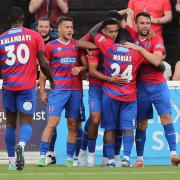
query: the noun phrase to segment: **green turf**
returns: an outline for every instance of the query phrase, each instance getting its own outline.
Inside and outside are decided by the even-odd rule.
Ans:
[[[95,167],[91,168],[85,167],[69,168],[57,165],[53,166],[45,167],[41,168],[34,165],[26,165],[23,171],[19,171],[11,172],[7,170],[7,165],[0,165],[0,180],[22,180],[20,179],[27,180],[117,180],[171,180],[180,180],[180,167],[164,166],[149,166],[142,168],[111,168]]]

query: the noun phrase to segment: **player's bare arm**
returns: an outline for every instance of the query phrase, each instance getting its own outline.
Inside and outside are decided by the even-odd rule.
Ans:
[[[163,60],[163,53],[159,51],[156,51],[152,53],[148,52],[147,50],[142,47],[132,43],[128,42],[124,43],[124,46],[128,48],[131,48],[140,52],[144,57],[147,61],[155,66],[159,66],[160,65],[162,60]]]
[[[59,8],[64,14],[68,13],[68,6],[67,2],[66,2],[63,0],[56,0],[57,2],[57,4]]]
[[[96,36],[100,30],[102,26],[103,22],[103,21],[99,23],[94,26],[89,32],[89,35],[90,33],[94,40]]]
[[[94,43],[81,39],[80,39],[77,44],[78,48],[83,49],[97,49],[97,47]]]
[[[89,63],[89,72],[90,76],[101,80],[104,81],[105,81],[118,85],[123,85],[127,83],[127,80],[121,77],[121,75],[119,74],[115,76],[110,77],[105,75],[106,74],[104,74],[97,70],[98,66],[98,63],[92,62],[94,63]],[[91,58],[90,56],[89,58]]]
[[[37,57],[42,73],[49,79],[50,85],[50,87],[53,89],[55,87],[55,83],[53,79],[51,71],[48,63],[45,58],[44,52],[42,51],[38,51],[38,59]]]
[[[164,16],[160,18],[156,18],[152,16],[151,17],[151,23],[154,24],[165,24],[172,21],[172,12],[170,11],[165,11],[164,14]]]
[[[31,0],[29,6],[29,11],[30,13],[34,13],[40,8],[42,4],[45,0]]]
[[[48,100],[47,94],[45,90],[46,80],[46,76],[41,72],[40,71],[40,76],[39,80],[40,84],[40,91],[41,101],[45,104],[47,104]]]
[[[177,0],[175,8],[177,12],[180,12],[180,0]]]
[[[88,66],[87,61],[85,56],[83,56],[79,59],[81,60],[81,65],[76,67],[73,67],[72,69],[72,73],[73,75],[77,75],[82,72],[87,72]]]

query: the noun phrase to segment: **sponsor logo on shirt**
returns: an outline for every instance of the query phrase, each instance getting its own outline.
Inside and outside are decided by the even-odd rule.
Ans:
[[[144,48],[150,48],[151,44],[150,42],[146,42],[144,46]]]
[[[57,48],[57,52],[59,52],[63,50],[61,49],[63,48],[59,47]]]
[[[62,58],[61,59],[61,63],[64,64],[75,64],[77,60],[75,57],[64,57]]]
[[[105,40],[105,38],[106,37],[102,36],[98,39],[98,42],[102,42],[101,41]]]
[[[163,46],[161,42],[158,42],[155,46],[155,48],[159,48],[163,49]]]

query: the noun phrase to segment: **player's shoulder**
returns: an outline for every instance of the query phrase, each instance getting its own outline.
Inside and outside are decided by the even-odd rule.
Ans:
[[[161,36],[157,35],[155,35],[155,37],[151,39],[149,39],[153,42],[162,41],[163,43],[163,38]]]
[[[72,38],[70,42],[72,45],[73,43],[73,45],[78,43],[78,40],[77,40],[73,38]]]
[[[7,31],[5,32],[3,32],[0,36],[0,38],[7,34],[9,32]]]
[[[88,33],[84,35],[83,38],[83,39],[87,41],[91,41],[92,39],[92,35],[91,37],[90,33]]]
[[[39,34],[38,32],[34,30],[27,28],[23,27],[22,31],[27,32],[33,34],[34,34],[38,33]]]
[[[46,45],[46,47],[50,47],[58,45],[59,46],[61,46],[61,43],[56,39],[49,41]]]

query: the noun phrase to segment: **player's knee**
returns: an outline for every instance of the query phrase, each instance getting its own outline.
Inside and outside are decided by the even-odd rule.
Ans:
[[[99,125],[100,121],[100,117],[99,113],[97,114],[93,114],[91,115],[91,119],[90,123],[94,125]]]
[[[93,119],[91,119],[90,124],[91,126],[98,127],[100,122],[101,121],[97,118]]]
[[[68,131],[72,132],[76,132],[78,127],[78,125],[77,120],[72,118],[68,118]]]
[[[124,135],[132,135],[133,134],[133,130],[129,129],[128,130],[124,130]]]
[[[145,131],[147,128],[148,124],[148,120],[146,120],[144,121],[138,122],[137,125],[137,129],[143,131]]]
[[[160,115],[161,122],[163,125],[167,125],[172,123],[171,115],[170,114],[166,114],[164,115]]]
[[[104,135],[104,139],[103,137],[104,141],[103,139],[104,143],[114,143],[115,141],[115,133],[116,132],[112,131],[107,130],[109,131],[105,130]]]
[[[59,122],[53,121],[48,121],[47,126],[49,128],[55,129],[57,127],[58,123]]]

